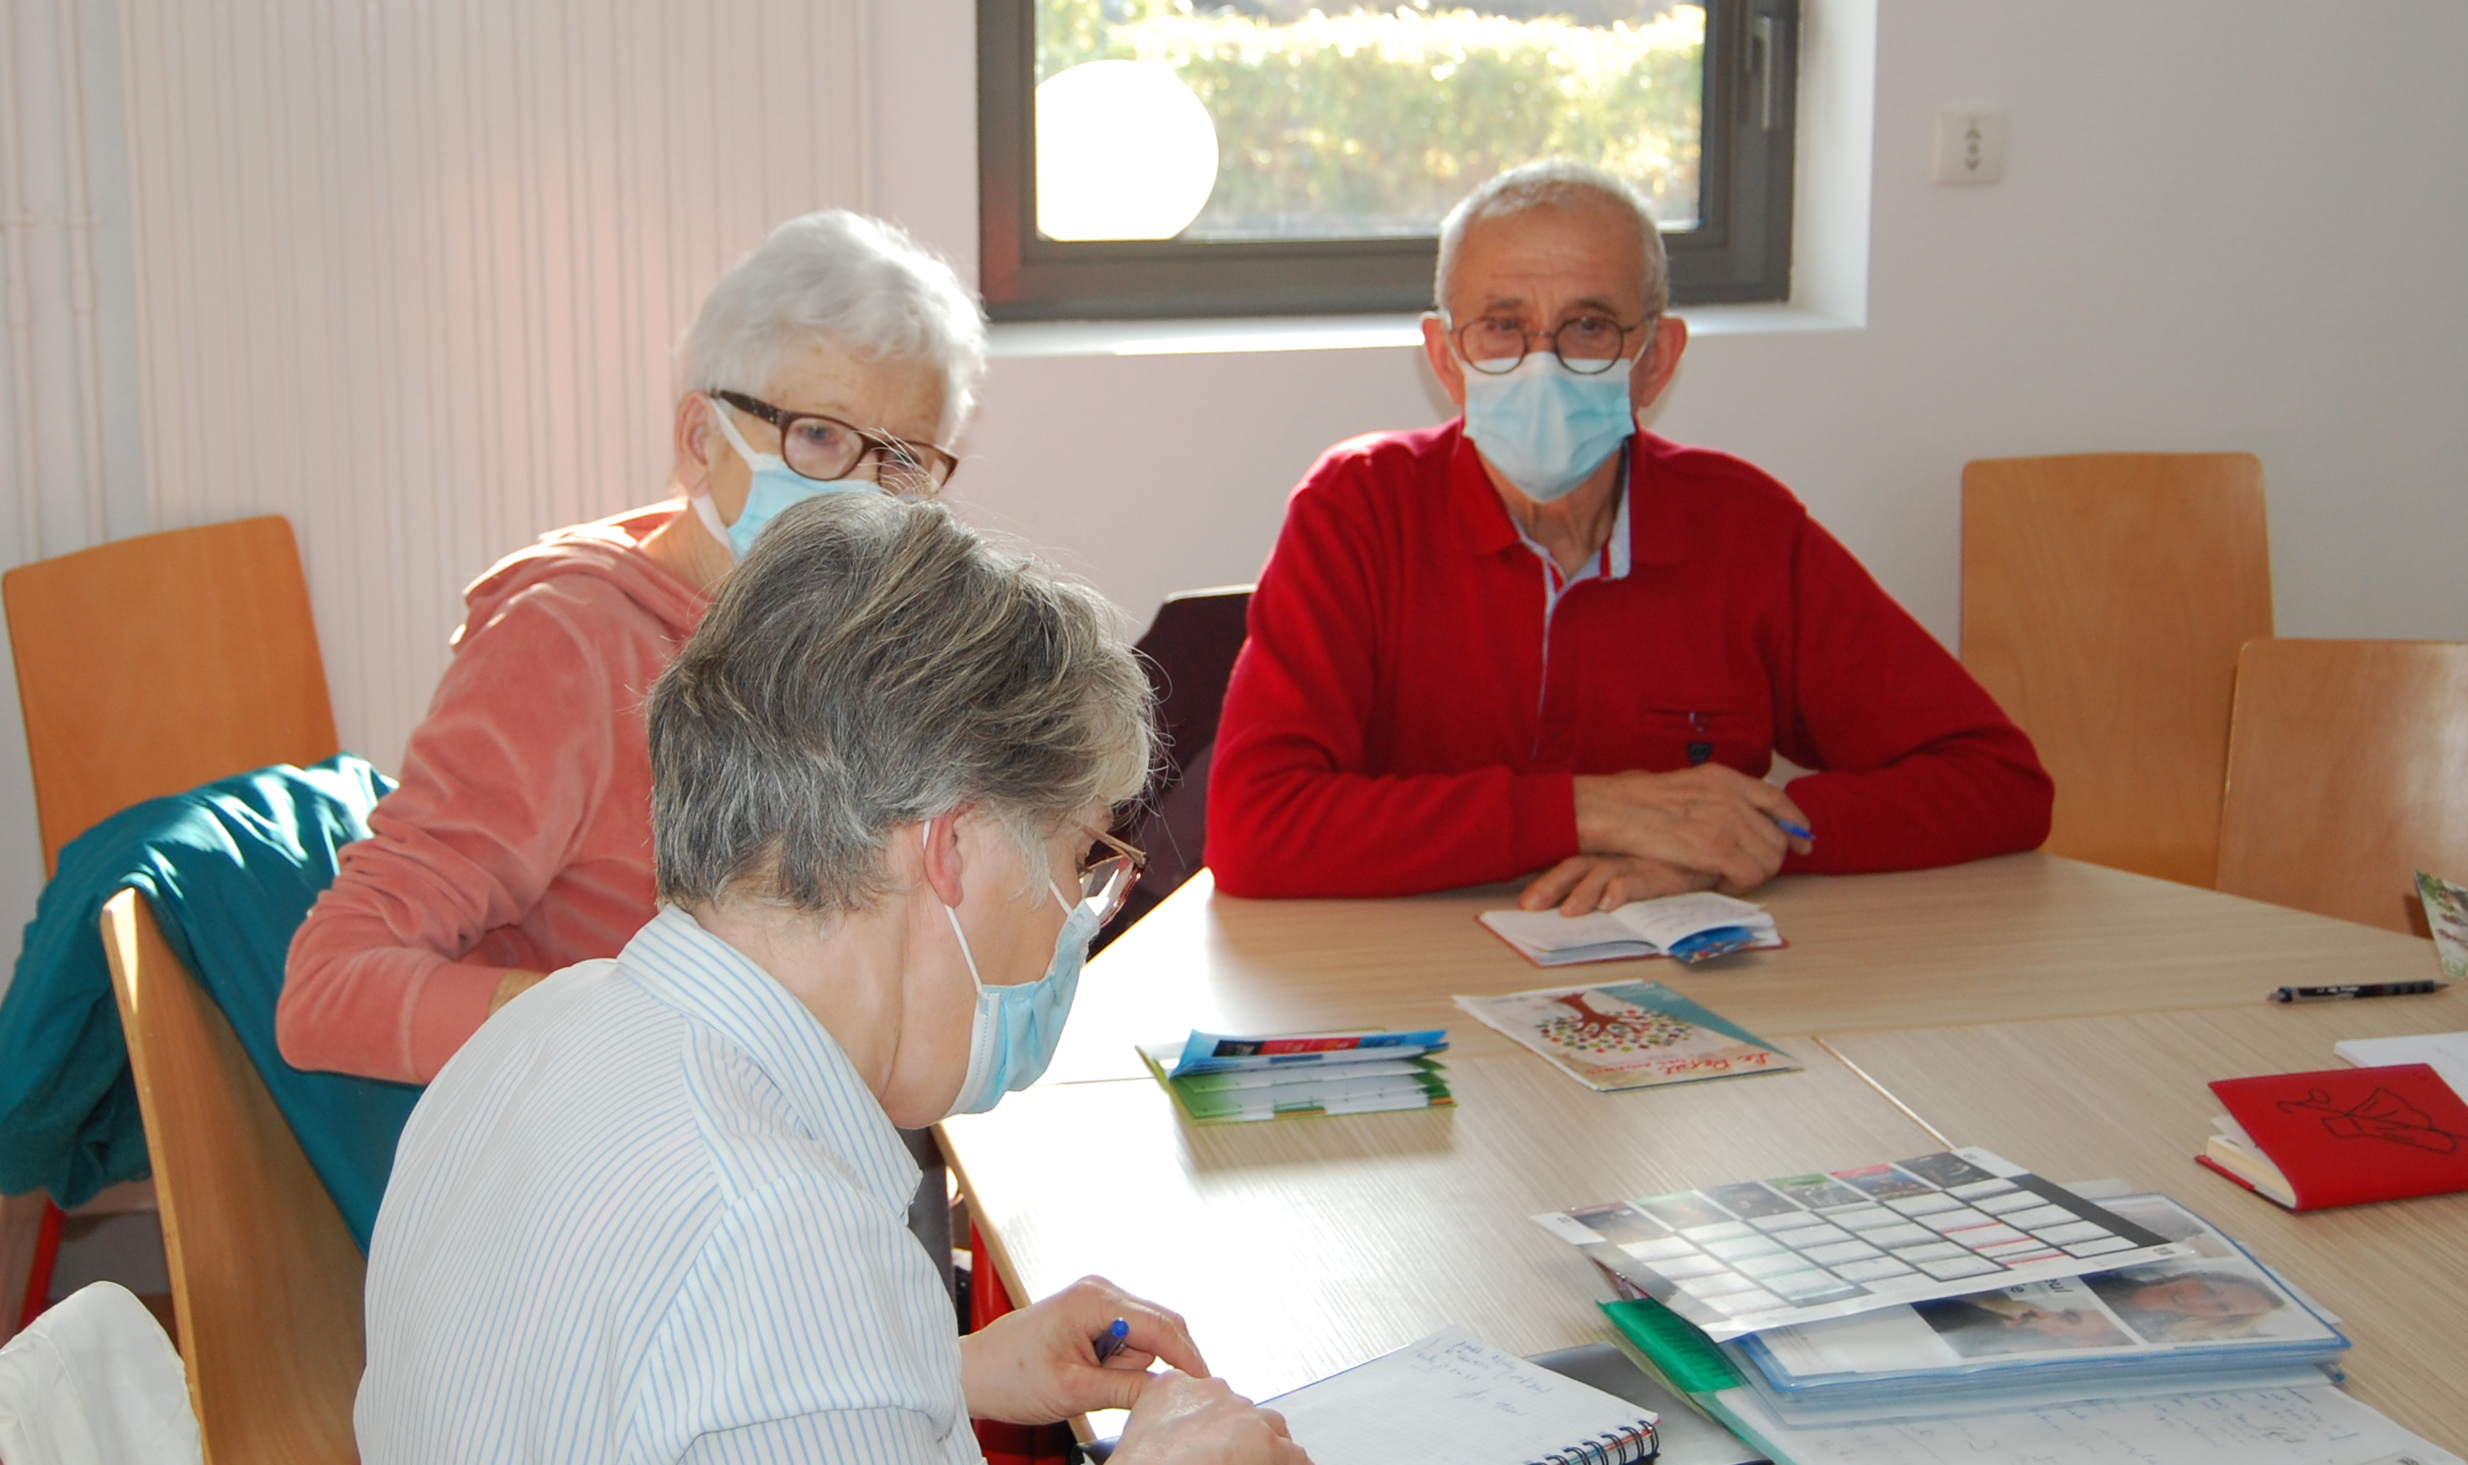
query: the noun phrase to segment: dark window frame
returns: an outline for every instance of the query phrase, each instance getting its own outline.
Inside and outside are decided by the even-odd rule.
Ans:
[[[1435,238],[1310,241],[1154,241],[1060,242],[1037,237],[1033,226],[1034,0],[978,0],[978,96],[982,290],[989,316],[997,321],[1175,318],[1414,312],[1430,307]],[[1707,16],[1699,227],[1666,234],[1674,304],[1776,301],[1789,297],[1800,0],[1705,0]]]

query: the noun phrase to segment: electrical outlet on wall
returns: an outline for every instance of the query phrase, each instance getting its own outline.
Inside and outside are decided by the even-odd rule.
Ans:
[[[2000,181],[2004,169],[2006,117],[2001,111],[1942,110],[1936,117],[1933,178],[1939,184],[1985,184]]]

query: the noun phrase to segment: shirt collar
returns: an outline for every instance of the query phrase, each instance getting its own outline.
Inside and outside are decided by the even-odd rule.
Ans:
[[[1627,440],[1629,475],[1611,537],[1609,578],[1624,578],[1635,564],[1664,565],[1680,563],[1685,557],[1686,537],[1678,503],[1665,475],[1656,471],[1670,444],[1639,430]],[[1447,465],[1446,495],[1455,538],[1462,549],[1479,556],[1529,544],[1503,506],[1472,441],[1464,436],[1462,418],[1452,426],[1456,434]]]
[[[896,1129],[828,1029],[781,984],[678,907],[665,904],[619,955],[620,966],[656,1000],[722,1034],[777,1087],[801,1126],[847,1161],[866,1188],[888,1204],[906,1208],[922,1174]]]
[[[1511,521],[1519,542],[1545,566],[1556,588],[1555,595],[1578,583],[1595,579],[1619,580],[1627,577],[1631,566],[1631,522],[1630,507],[1633,497],[1629,484],[1621,483],[1614,522],[1604,545],[1577,575],[1562,577],[1549,550],[1526,534]]]

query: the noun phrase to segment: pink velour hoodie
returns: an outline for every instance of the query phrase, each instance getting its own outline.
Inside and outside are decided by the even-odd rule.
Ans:
[[[616,953],[654,914],[645,695],[705,612],[709,598],[640,551],[639,544],[683,508],[675,501],[556,532],[499,563],[466,591],[468,614],[429,713],[407,745],[400,786],[373,810],[371,837],[344,848],[337,880],[316,904],[292,942],[276,1020],[279,1049],[294,1066],[424,1084],[481,1025],[505,969],[549,970]]]

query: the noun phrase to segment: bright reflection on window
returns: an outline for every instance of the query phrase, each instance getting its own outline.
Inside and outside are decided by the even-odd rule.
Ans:
[[[1445,211],[1481,181],[1522,162],[1558,154],[1590,161],[1642,184],[1666,230],[1698,224],[1704,8],[1676,0],[1036,0],[1040,229],[1051,238],[1332,239],[1433,234]],[[1145,124],[1101,117],[1087,143],[1069,143],[1046,132],[1047,88],[1107,63],[1138,62],[1174,78],[1214,125],[1215,177],[1182,223],[1159,234],[1066,222],[1047,208],[1065,171],[1078,187],[1114,166],[1096,156],[1147,144]],[[1104,207],[1157,208],[1152,227],[1166,215],[1162,198],[1124,197]],[[1145,182],[1113,185],[1123,195],[1148,192]]]
[[[1219,174],[1219,145],[1207,109],[1170,67],[1142,61],[1100,60],[1077,65],[1042,82],[1036,89],[1037,217],[1040,233],[1057,240],[1129,240],[1173,238],[1188,226],[1207,204]]]

